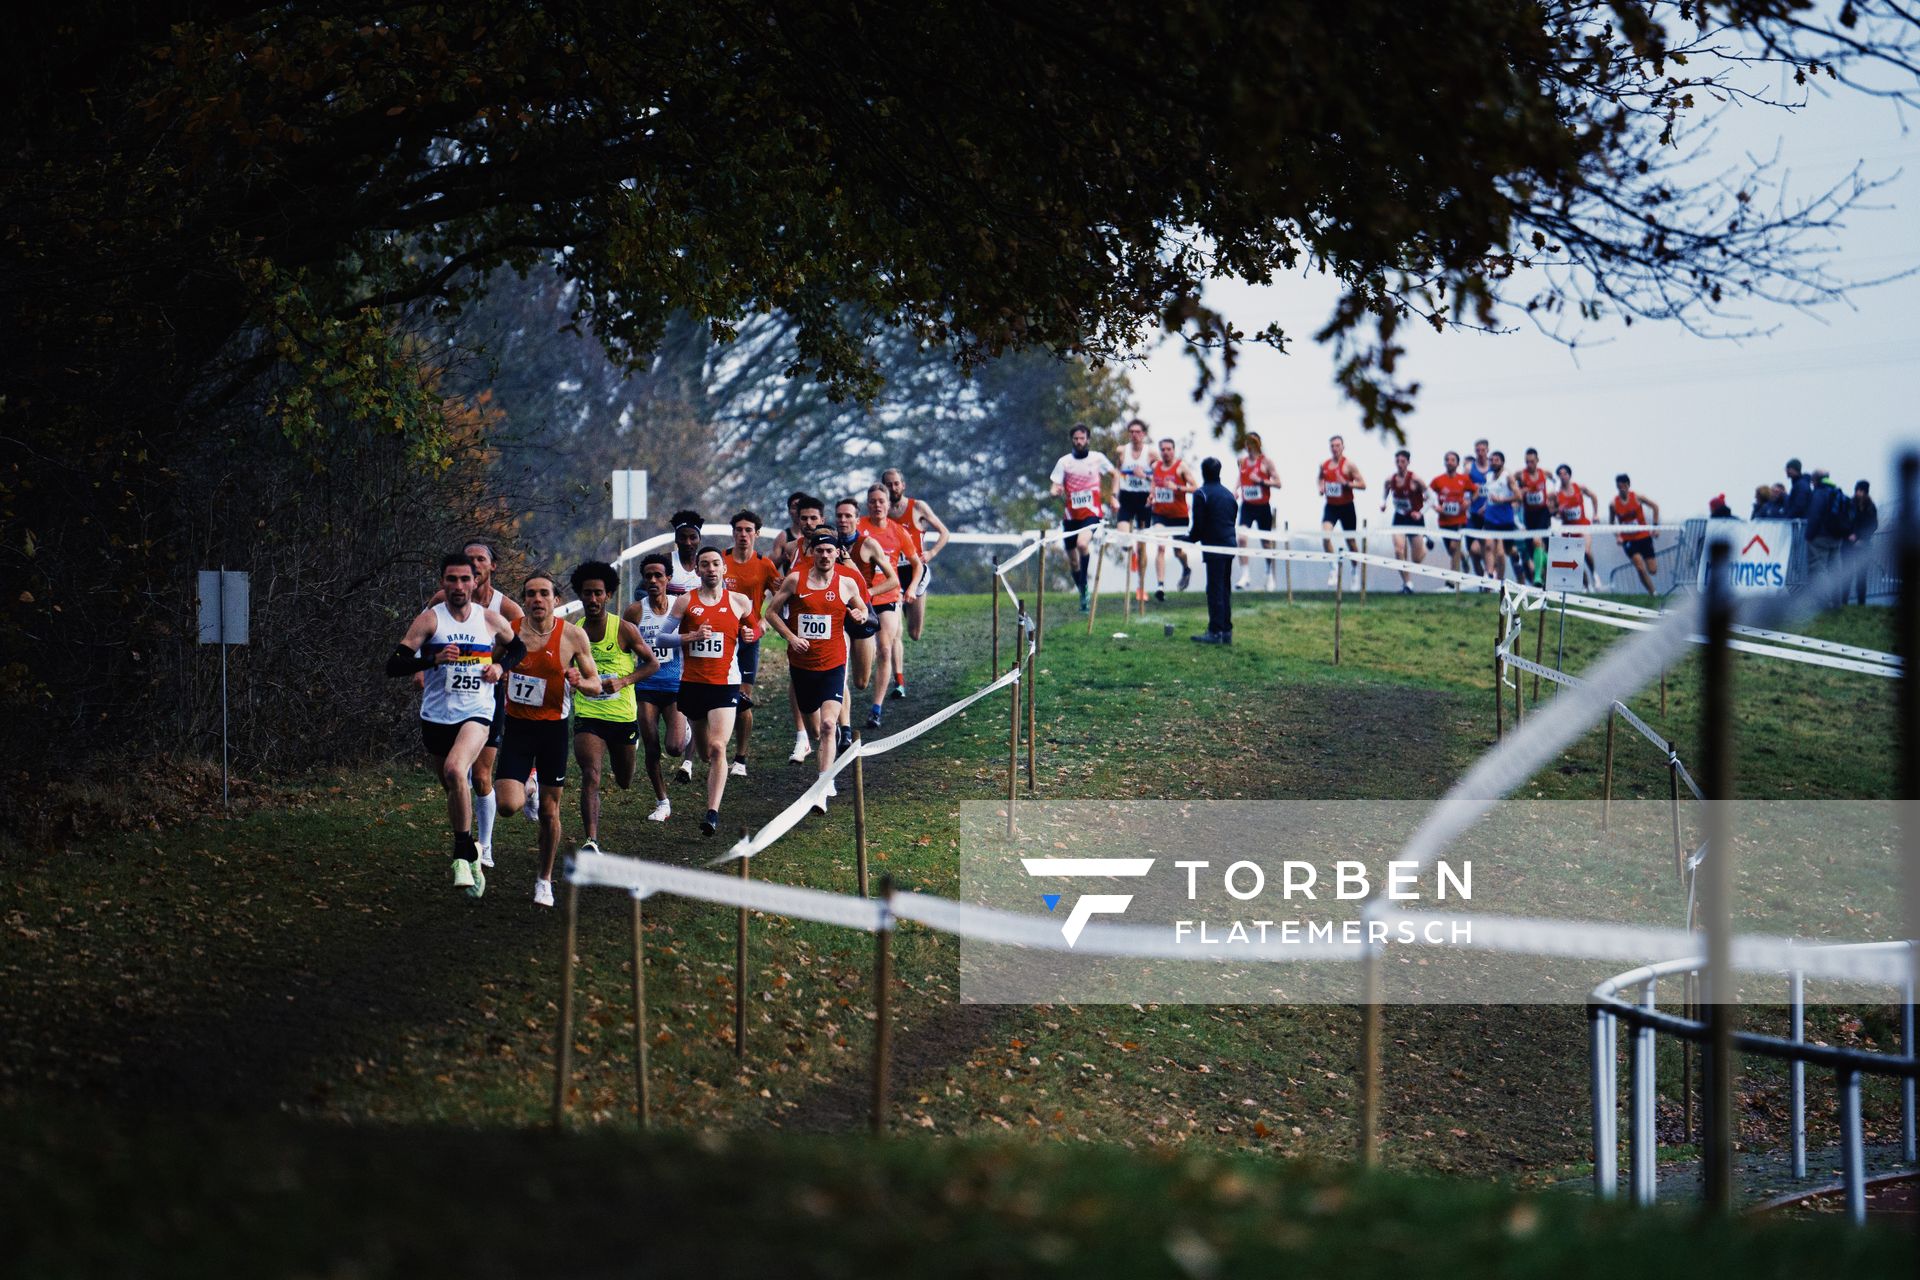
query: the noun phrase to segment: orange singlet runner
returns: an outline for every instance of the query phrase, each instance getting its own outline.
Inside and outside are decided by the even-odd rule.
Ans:
[[[1181,462],[1177,459],[1167,464],[1156,459],[1151,466],[1151,508],[1154,516],[1187,521],[1190,517],[1188,499],[1184,490],[1179,489]]]
[[[556,721],[566,719],[571,709],[570,691],[561,657],[561,640],[566,622],[555,617],[547,642],[537,649],[530,649],[520,664],[507,675],[507,711],[509,716],[525,720]],[[525,619],[521,618],[511,622],[516,635],[520,633]]]
[[[860,535],[871,538],[879,545],[888,565],[897,565],[901,559],[904,541],[907,536],[901,529],[897,521],[889,519],[877,525],[870,517],[861,517],[857,526]],[[895,603],[902,597],[898,585],[890,590],[870,597],[875,606]],[[877,582],[881,569],[876,565],[870,571],[869,583]]]
[[[1585,513],[1584,493],[1582,489],[1576,485],[1571,487],[1563,486],[1556,491],[1556,503],[1560,522],[1565,525],[1584,525],[1592,523]]]
[[[739,683],[735,665],[736,649],[742,626],[741,620],[731,607],[729,593],[723,590],[720,601],[710,604],[701,601],[697,590],[688,593],[682,629],[684,657],[682,684],[728,685]],[[717,634],[703,640],[694,635],[704,625]]]

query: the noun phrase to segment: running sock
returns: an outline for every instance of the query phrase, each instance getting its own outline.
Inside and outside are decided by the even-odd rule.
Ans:
[[[455,859],[472,862],[478,862],[478,849],[473,836],[468,832],[455,832],[453,838],[453,855]]]
[[[903,673],[897,672],[893,675],[894,685],[904,687],[904,678]]]
[[[1073,571],[1073,576],[1076,586],[1081,590],[1087,590],[1089,585],[1087,569],[1083,560],[1080,564],[1076,565]]]
[[[497,799],[491,791],[484,796],[474,795],[474,808],[477,844],[491,845],[497,809]]]

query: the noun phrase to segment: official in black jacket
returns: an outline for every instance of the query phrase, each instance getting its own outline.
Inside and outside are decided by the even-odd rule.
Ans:
[[[1231,575],[1236,547],[1236,527],[1237,504],[1235,494],[1221,483],[1221,462],[1210,456],[1201,463],[1202,485],[1191,496],[1191,527],[1183,539],[1201,544],[1206,575],[1206,591],[1209,615],[1209,629],[1205,634],[1192,637],[1194,643],[1231,644]]]

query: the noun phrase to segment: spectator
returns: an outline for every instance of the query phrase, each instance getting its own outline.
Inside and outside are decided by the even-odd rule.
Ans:
[[[1782,517],[1792,519],[1810,519],[1813,498],[1812,485],[1803,473],[1800,459],[1788,460],[1785,470],[1790,486],[1784,496],[1784,503],[1780,513]]]
[[[1731,519],[1736,518],[1734,513],[1726,501],[1726,495],[1722,493],[1713,497],[1709,501],[1709,518],[1716,518]]]
[[[1201,463],[1202,485],[1192,493],[1190,530],[1181,537],[1186,541],[1198,543],[1202,546],[1210,629],[1203,635],[1191,637],[1196,643],[1230,645],[1232,641],[1231,599],[1236,534],[1237,496],[1220,482],[1221,462],[1210,456]]]
[[[1852,527],[1847,539],[1849,550],[1857,559],[1864,556],[1879,528],[1879,517],[1876,505],[1871,497],[1869,481],[1862,479],[1856,483],[1853,498]],[[1864,605],[1867,601],[1867,569],[1863,563],[1856,573],[1854,592],[1857,603]]]
[[[1775,514],[1772,486],[1766,484],[1762,484],[1756,487],[1750,518],[1755,520],[1769,518]]]
[[[1832,570],[1837,563],[1840,551],[1852,533],[1854,502],[1845,492],[1833,484],[1826,472],[1815,470],[1810,477],[1807,522],[1809,557],[1808,564],[1810,579],[1817,580]]]

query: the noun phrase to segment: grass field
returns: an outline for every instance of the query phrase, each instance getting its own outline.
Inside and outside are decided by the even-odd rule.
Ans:
[[[113,1115],[237,1117],[239,1143],[259,1116],[292,1117],[299,1150],[319,1168],[360,1158],[338,1126],[437,1135],[416,1153],[405,1140],[370,1139],[366,1157],[413,1167],[495,1161],[549,1140],[511,1134],[543,1120],[550,1087],[560,945],[558,915],[530,904],[533,827],[502,819],[487,899],[471,903],[447,885],[443,803],[411,757],[393,765],[275,786],[250,811],[52,850],[8,849],[0,903],[0,1099],[15,1130],[41,1134],[42,1160],[61,1149],[63,1119],[84,1101]],[[1492,600],[1378,597],[1345,608],[1342,665],[1330,665],[1332,601],[1241,601],[1234,648],[1205,650],[1184,640],[1205,621],[1195,602],[1161,606],[1125,641],[1111,600],[1090,638],[1057,596],[1039,669],[1039,797],[1418,799],[1436,797],[1492,739]],[[908,928],[897,941],[896,1131],[980,1140],[963,1155],[1035,1184],[1112,1175],[1114,1156],[1005,1156],[991,1143],[1118,1145],[1202,1162],[1237,1154],[1345,1160],[1355,1140],[1355,1013],[1343,1007],[995,1007],[958,1004],[955,940]],[[657,899],[647,909],[649,1011],[656,1124],[668,1131],[834,1133],[864,1122],[870,1037],[871,941],[821,926],[755,917],[747,1053],[732,1046],[732,911]],[[1382,1155],[1390,1167],[1540,1183],[1567,1177],[1587,1158],[1585,1020],[1577,1007],[1390,1008]],[[1741,657],[1738,780],[1743,794],[1819,799],[1881,798],[1892,788],[1890,685],[1870,677]],[[872,766],[867,777],[874,866],[908,888],[955,893],[958,806],[1004,796],[1007,704],[995,698]],[[592,892],[582,898],[575,1115],[592,1129],[631,1129],[632,1034],[626,898]],[[910,652],[910,700],[890,704],[889,723],[905,724],[989,677],[985,598],[934,599],[928,637]],[[846,891],[853,887],[852,807],[844,803],[755,859],[755,877]],[[690,798],[663,830],[637,794],[611,797],[601,839],[608,850],[690,864],[720,851],[697,837]],[[787,726],[765,715],[752,777],[728,788],[726,822],[757,825],[802,789],[812,767],[786,765]],[[886,1192],[910,1198],[945,1176],[932,1149],[911,1141],[890,1149],[793,1147],[795,1162],[880,1161],[904,1181]],[[1694,761],[1698,684],[1691,664],[1670,680],[1665,719],[1652,692],[1633,705]],[[1596,731],[1528,788],[1539,799],[1593,799],[1602,749]],[[1663,757],[1623,737],[1615,794],[1665,798]],[[1742,1132],[1760,1144],[1777,1128],[1780,1080],[1757,1068],[1745,1081]],[[1815,1033],[1832,1042],[1888,1042],[1883,1014],[1826,1012]],[[1821,619],[1819,634],[1889,648],[1885,615],[1860,609]],[[568,1148],[562,1164],[690,1158],[688,1146]],[[1259,1196],[1322,1195],[1340,1176],[1283,1172]],[[1575,671],[1621,633],[1574,624],[1566,662]],[[1185,1163],[1142,1165],[1140,1195],[1173,1195]],[[1513,1202],[1490,1190],[1459,1201],[1494,1224]],[[1400,1196],[1417,1222],[1418,1184],[1383,1183],[1351,1196]],[[1887,1132],[1890,1094],[1870,1094],[1869,1132]],[[968,1201],[949,1229],[966,1239],[980,1204]],[[1649,872],[1646,893],[1675,892]]]

